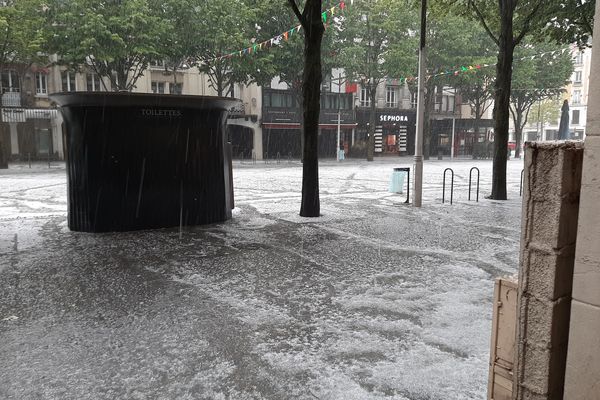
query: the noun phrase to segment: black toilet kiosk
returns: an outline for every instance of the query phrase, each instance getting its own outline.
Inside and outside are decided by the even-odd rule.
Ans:
[[[55,93],[49,97],[59,105],[64,119],[64,138],[68,183],[68,225],[71,230],[89,232],[123,231],[205,224],[224,221],[230,218],[233,201],[230,154],[225,133],[228,111],[240,101],[231,98],[196,96],[98,92],[92,93]]]

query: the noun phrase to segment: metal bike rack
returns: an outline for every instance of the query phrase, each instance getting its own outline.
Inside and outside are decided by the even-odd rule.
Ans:
[[[469,177],[469,186],[468,199],[470,202],[471,198],[471,194],[472,178],[472,174],[473,170],[477,170],[477,187],[476,198],[476,202],[478,202],[479,196],[479,188],[480,176],[480,172],[478,168],[473,166],[470,170]]]
[[[447,171],[451,171],[451,187],[450,192],[451,190],[450,197],[450,203],[452,206],[453,200],[453,192],[454,176],[454,172],[451,168],[447,168],[444,170],[443,177],[443,186],[442,203],[446,202],[445,201],[445,191],[446,175]]]
[[[522,169],[520,177],[520,187],[519,196],[522,196],[523,185],[524,169]]]

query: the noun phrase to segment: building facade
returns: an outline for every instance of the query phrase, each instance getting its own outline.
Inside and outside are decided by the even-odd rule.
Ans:
[[[569,128],[572,139],[583,139],[586,134],[587,111],[589,90],[589,80],[591,68],[592,49],[591,47],[581,50],[575,47],[570,50],[573,56],[574,70],[570,82],[564,89],[564,93],[560,100],[555,103],[557,119],[545,123],[541,117],[542,123],[531,123],[525,126],[523,135],[524,141],[540,141],[557,140],[560,120],[560,112],[559,110],[562,105],[562,100],[567,100],[569,105]],[[538,109],[543,109],[544,105],[540,103],[533,106],[531,111],[531,115],[535,115]]]
[[[48,98],[48,94],[60,92],[112,91],[110,80],[100,77],[84,67],[74,72],[63,66],[53,65],[46,68],[33,67],[21,73],[7,71],[2,74],[2,106],[0,128],[5,155],[11,160],[63,159],[62,118]],[[232,96],[241,100],[240,109],[233,110],[228,121],[228,132],[233,148],[233,157],[239,159],[300,158],[302,145],[302,108],[299,94],[275,78],[268,87],[239,84],[234,85]],[[319,133],[319,158],[335,158],[338,150],[343,149],[346,156],[364,158],[367,153],[371,106],[365,88],[343,81],[343,70],[335,69],[323,79]],[[406,84],[393,79],[387,79],[378,86],[375,101],[375,143],[374,152],[376,156],[398,156],[414,154],[416,126],[416,95]],[[451,139],[455,138],[456,155],[470,155],[473,151],[473,136],[478,130],[467,122],[460,122],[464,108],[454,88],[436,88],[434,106],[430,113],[431,127],[430,154],[451,154]],[[161,62],[151,64],[138,80],[133,91],[143,93],[198,95],[215,96],[216,92],[210,85],[208,77],[200,73],[196,68],[168,71]],[[453,128],[458,128],[456,135],[452,135]]]

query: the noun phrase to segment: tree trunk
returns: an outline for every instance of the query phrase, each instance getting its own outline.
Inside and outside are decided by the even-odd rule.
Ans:
[[[519,150],[520,146],[520,142],[524,125],[523,120],[523,106],[519,98],[516,104],[514,104],[513,113],[513,119],[515,134],[515,158],[520,158],[520,152]]]
[[[369,124],[367,146],[367,161],[373,161],[374,159],[375,134],[376,116],[376,86],[369,88],[370,105]]]
[[[321,0],[307,0],[305,7],[305,30],[304,51],[303,100],[304,131],[303,166],[302,197],[300,215],[304,217],[320,217],[320,207],[318,173],[318,129],[320,109],[320,94],[322,78],[321,61],[321,46],[324,29],[321,13]]]
[[[523,128],[521,127],[515,127],[515,154],[514,158],[519,159],[521,158],[521,150],[520,152],[521,146],[521,141]]]
[[[299,116],[302,116],[303,110],[303,102],[302,91],[301,87],[299,88],[291,84],[287,86],[292,88],[292,95],[295,100],[295,104],[294,106]],[[304,161],[304,144],[305,138],[303,133],[304,131],[304,123],[303,118],[299,118],[300,120],[299,128],[298,129],[300,133],[300,160],[302,164]]]
[[[494,152],[493,163],[492,192],[489,198],[496,200],[507,200],[506,183],[506,177],[508,146],[510,111],[510,98],[514,47],[513,36],[513,18],[514,10],[506,1],[500,0],[501,22],[501,28],[499,38],[499,49],[497,67],[497,74],[495,84],[494,107]]]

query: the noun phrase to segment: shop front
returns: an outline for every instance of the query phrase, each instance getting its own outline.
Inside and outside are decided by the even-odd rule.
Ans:
[[[414,141],[416,128],[416,114],[414,110],[382,109],[376,110],[375,141],[374,153],[381,156],[392,155],[413,155],[415,145]],[[357,119],[359,127],[359,131],[368,132],[370,121],[370,109],[359,109],[357,111]]]
[[[263,157],[268,159],[281,158],[300,158],[302,149],[302,110],[289,90],[263,89],[263,102],[261,123],[262,131]],[[319,123],[318,157],[323,158],[335,158],[338,150],[338,128],[340,133],[339,142],[339,147],[345,150],[345,155],[349,155],[351,147],[354,142],[355,129],[357,125],[352,107],[352,94],[340,93],[322,93]]]

